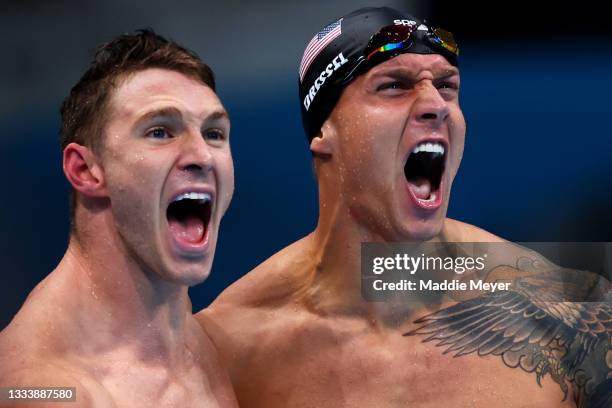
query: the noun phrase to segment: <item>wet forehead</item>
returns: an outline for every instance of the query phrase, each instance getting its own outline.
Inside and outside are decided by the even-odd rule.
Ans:
[[[110,112],[117,119],[128,121],[133,121],[153,110],[159,110],[168,107],[172,107],[181,112],[186,117],[202,119],[215,112],[225,112],[220,100],[211,88],[196,80],[174,71],[159,69],[148,69],[129,76],[121,82],[111,97]]]
[[[418,75],[423,72],[430,72],[435,76],[448,76],[455,75],[459,76],[459,72],[458,68],[452,65],[442,56],[438,54],[423,54],[405,53],[390,59],[376,66],[369,71],[368,76],[383,74],[387,72],[400,70],[408,72],[413,75]]]

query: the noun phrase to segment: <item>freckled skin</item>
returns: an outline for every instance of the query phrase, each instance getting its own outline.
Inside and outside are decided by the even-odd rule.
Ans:
[[[76,407],[237,407],[230,382],[209,336],[194,319],[187,291],[189,286],[204,281],[210,271],[220,220],[228,206],[233,192],[233,163],[227,137],[217,140],[208,129],[220,129],[229,136],[229,121],[220,100],[209,87],[178,72],[159,69],[146,69],[121,80],[111,97],[102,152],[97,155],[83,146],[66,146],[64,166],[67,176],[79,192],[76,210],[76,230],[60,263],[32,292],[16,316],[0,335],[0,386],[37,387],[76,387],[76,403],[65,403]],[[211,188],[215,196],[209,230],[209,245],[197,253],[184,254],[173,244],[166,217],[166,209],[170,199],[179,190],[196,186]],[[147,122],[141,121],[149,113],[161,110],[175,111],[173,119],[159,115]],[[158,138],[151,130],[157,127],[165,129]],[[78,151],[85,163],[75,158]]]
[[[319,134],[311,143],[319,189],[319,222],[312,233],[275,254],[222,293],[211,306],[196,316],[212,337],[230,374],[239,402],[242,407],[524,407],[561,407],[572,406],[547,376],[540,387],[528,373],[509,369],[496,357],[466,356],[456,359],[418,337],[407,337],[402,335],[415,327],[412,321],[432,310],[412,306],[365,302],[361,295],[360,268],[360,242],[426,241],[495,242],[501,239],[473,226],[446,218],[450,188],[461,161],[465,136],[465,122],[459,104],[458,91],[439,86],[440,78],[449,77],[458,88],[459,74],[439,55],[402,54],[371,69],[348,86]],[[437,210],[425,212],[412,205],[408,196],[403,168],[405,158],[416,141],[432,136],[445,138],[449,149],[444,176],[444,202]],[[436,307],[443,308],[453,303],[449,300]],[[387,86],[399,79],[400,87]]]

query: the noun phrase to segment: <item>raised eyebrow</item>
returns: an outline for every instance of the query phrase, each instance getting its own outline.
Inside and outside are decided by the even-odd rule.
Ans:
[[[228,121],[229,122],[230,121],[229,114],[224,110],[216,110],[206,116],[204,122],[211,121],[222,120],[224,119]]]
[[[164,117],[181,120],[183,116],[180,110],[176,108],[172,107],[166,107],[164,108],[156,109],[148,112],[140,116],[136,122],[135,127],[141,126],[143,124],[149,121],[159,117]]]

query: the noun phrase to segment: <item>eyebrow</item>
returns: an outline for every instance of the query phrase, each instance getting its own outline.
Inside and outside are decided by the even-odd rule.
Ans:
[[[174,107],[163,107],[165,108],[156,109],[148,112],[139,117],[133,127],[138,127],[152,120],[157,118],[164,117],[175,120],[182,120],[183,116],[182,112],[178,109]],[[229,117],[228,113],[224,110],[216,110],[204,117],[204,121],[212,121],[216,120],[225,119],[229,121]]]
[[[401,66],[394,67],[390,67],[382,69],[372,73],[372,77],[388,75],[392,75],[405,74],[413,75],[414,71],[408,68]],[[443,79],[448,78],[454,76],[459,76],[460,74],[459,70],[456,67],[452,66],[450,67],[441,69],[435,68],[429,69],[434,75],[436,79]]]
[[[208,121],[212,121],[216,120],[225,119],[230,122],[229,114],[224,110],[216,110],[206,116],[205,120]]]
[[[138,127],[142,125],[147,122],[160,117],[165,117],[173,119],[182,119],[183,115],[179,109],[172,107],[166,107],[157,109],[150,111],[139,117],[133,127]]]
[[[457,68],[453,66],[454,67],[444,69],[442,72],[444,73],[438,77],[443,79],[454,76],[460,76],[460,72]]]

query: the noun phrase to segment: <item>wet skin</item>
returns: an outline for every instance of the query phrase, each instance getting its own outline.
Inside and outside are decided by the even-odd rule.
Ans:
[[[211,306],[197,315],[200,322],[211,334],[230,373],[240,404],[245,407],[563,407],[574,406],[550,376],[544,377],[539,387],[533,374],[509,368],[498,357],[473,354],[455,358],[417,335],[403,336],[419,326],[414,321],[427,314],[453,305],[456,301],[449,299],[433,308],[367,302],[361,297],[360,266],[360,242],[391,242],[400,241],[497,242],[501,239],[476,227],[446,218],[451,186],[460,164],[465,138],[465,122],[459,104],[459,72],[439,55],[403,54],[375,67],[351,83],[311,144],[319,189],[319,221],[312,233],[275,254],[222,293]],[[432,141],[445,147],[445,166],[438,193],[440,200],[433,205],[418,200],[423,185],[411,186],[404,169],[408,157],[418,143]]]
[[[229,144],[229,119],[219,99],[209,87],[180,73],[159,69],[147,69],[122,78],[113,93],[105,117],[103,146],[100,152],[72,143],[64,150],[64,172],[78,194],[75,229],[66,253],[57,268],[35,288],[11,323],[0,335],[0,386],[76,387],[77,407],[133,407],[137,406],[236,407],[236,402],[230,383],[209,337],[192,316],[187,287],[207,279],[213,259],[219,224],[233,194],[233,166]],[[209,217],[187,219],[197,227],[191,230],[170,218],[167,210],[173,198],[186,191],[206,193],[212,197]]]

